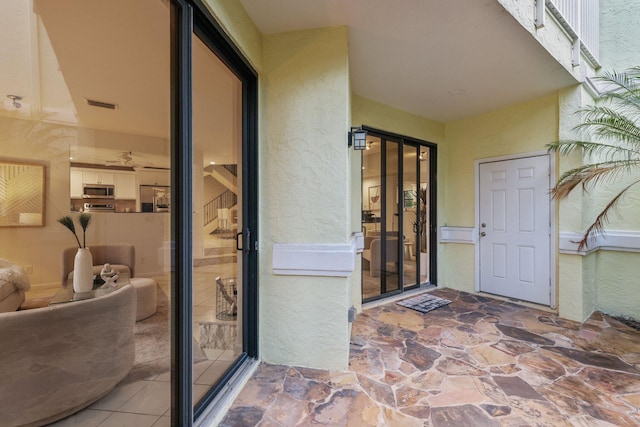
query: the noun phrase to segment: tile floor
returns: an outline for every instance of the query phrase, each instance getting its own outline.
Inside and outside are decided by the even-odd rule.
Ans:
[[[640,426],[640,333],[598,312],[583,324],[565,320],[547,312],[505,301],[438,288],[433,294],[452,300],[452,304],[424,314],[390,303],[367,309],[360,314],[353,325],[349,372],[339,372],[262,364],[236,400],[219,426],[225,427],[326,425],[341,426],[463,427],[468,426]]]
[[[170,373],[166,372],[143,380],[116,387],[106,396],[83,411],[52,424],[56,427],[95,427],[147,427],[170,426]],[[204,266],[194,268],[194,334],[197,334],[199,321],[214,321],[216,304],[215,298],[216,292],[214,278],[219,275],[225,277],[235,276],[236,263]],[[236,356],[232,350],[204,350],[207,360],[198,362],[193,368],[194,388],[194,398],[198,400],[229,366]],[[169,277],[154,277],[162,290],[169,296]],[[27,296],[30,298],[52,296],[52,291],[43,290]],[[57,288],[52,290],[54,294]]]

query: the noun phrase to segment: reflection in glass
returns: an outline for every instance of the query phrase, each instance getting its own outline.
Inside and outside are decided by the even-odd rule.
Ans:
[[[41,165],[0,161],[0,227],[13,227],[44,226],[45,166]]]
[[[194,406],[232,365],[243,350],[241,329],[242,309],[242,270],[241,259],[237,256],[235,235],[242,227],[242,199],[240,190],[242,186],[241,153],[241,83],[237,78],[195,34],[193,40],[194,61],[193,66],[193,138],[194,142],[193,157],[194,182],[193,193],[194,208],[193,255],[193,331],[194,345],[193,362]]]
[[[415,146],[405,145],[403,153],[403,223],[402,227],[403,233],[403,243],[404,275],[403,280],[405,287],[409,287],[418,283],[417,270],[416,264],[418,239],[416,234],[417,224],[418,197],[417,186],[417,149]]]
[[[22,213],[44,213],[43,227],[0,228],[0,258],[23,268],[31,288],[23,284],[9,310],[2,296],[0,311],[13,311],[24,333],[0,333],[0,348],[12,348],[14,360],[1,359],[0,395],[7,396],[21,389],[20,399],[5,399],[0,404],[3,425],[44,425],[91,405],[117,413],[169,415],[171,408],[170,390],[171,342],[169,323],[171,252],[170,213],[138,213],[141,173],[151,164],[169,176],[170,88],[169,9],[164,1],[111,2],[106,0],[0,1],[0,31],[3,41],[0,74],[0,152],[4,160],[36,164],[46,180],[40,191],[31,187],[35,180],[20,184],[21,193],[34,195],[19,202],[11,195],[11,205],[19,206],[18,221],[37,221]],[[95,209],[86,238],[88,247],[105,249],[102,257],[95,254],[93,270],[98,275],[106,263],[126,265],[130,284],[125,284],[125,274],[120,275],[120,289],[82,301],[74,299],[49,307],[58,292],[66,292],[67,272],[62,270],[64,251],[75,243],[57,219],[85,208],[85,202]],[[123,247],[134,247],[133,256],[125,262],[114,262]],[[84,426],[87,413],[79,412],[64,423]],[[123,390],[136,390],[120,402]],[[44,196],[41,207],[36,204],[38,191]],[[46,318],[47,313],[59,313],[57,318]]]

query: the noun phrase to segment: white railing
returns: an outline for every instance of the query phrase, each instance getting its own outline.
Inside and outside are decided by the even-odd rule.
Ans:
[[[549,11],[563,28],[572,40],[574,44],[573,61],[574,65],[578,65],[580,61],[580,51],[584,54],[595,67],[599,67],[598,59],[599,55],[599,0],[538,0],[541,7],[543,1]],[[544,26],[544,11],[542,7],[537,9],[536,25],[539,27]]]

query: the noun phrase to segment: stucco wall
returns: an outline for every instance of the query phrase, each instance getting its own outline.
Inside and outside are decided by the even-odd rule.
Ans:
[[[438,200],[443,206],[443,213],[437,225],[475,227],[475,161],[479,159],[545,150],[545,144],[557,140],[558,130],[558,95],[551,95],[535,100],[488,113],[448,123],[445,128],[447,152],[445,175],[439,174],[439,183],[444,189],[445,197]],[[448,243],[444,245],[443,281],[441,285],[470,292],[475,290],[475,250],[473,245]]]
[[[638,280],[640,276],[640,254],[627,252],[601,251],[597,253],[598,261],[598,269],[596,273],[597,287],[597,301],[599,310],[609,314],[629,316],[637,320],[640,319],[640,284]]]
[[[613,69],[620,70],[640,65],[640,2],[625,0],[600,0],[600,19],[601,33],[600,42],[601,54],[600,60],[603,70],[609,71]]]
[[[243,53],[245,57],[257,71],[262,68],[262,43],[263,39],[261,34],[238,0],[202,0],[208,8],[226,33]]]
[[[545,11],[545,25],[537,29],[535,24],[536,14],[536,6],[534,1],[502,0],[497,0],[520,24],[524,30],[529,32],[560,64],[578,80],[582,80],[581,74],[583,70],[579,67],[573,67],[571,62],[572,42],[561,27],[557,24],[549,13]]]
[[[342,27],[265,36],[263,53],[264,133],[261,150],[261,194],[260,339],[261,356],[266,362],[346,370],[348,358],[349,327],[347,317],[351,280],[341,277],[280,276],[271,273],[273,243],[347,243],[352,231],[349,223],[351,204],[349,197],[350,163],[346,141],[348,127],[349,89],[347,30]]]

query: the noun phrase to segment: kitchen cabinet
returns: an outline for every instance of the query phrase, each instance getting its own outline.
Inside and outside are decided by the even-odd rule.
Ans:
[[[70,174],[70,198],[75,199],[82,198],[83,194],[83,172],[78,170],[71,169]]]
[[[139,172],[139,177],[140,185],[153,185],[170,186],[170,176],[168,170],[143,170]]]
[[[137,194],[136,175],[135,173],[114,173],[115,183],[115,199],[136,199]]]
[[[110,172],[104,172],[98,170],[94,171],[83,171],[83,183],[86,184],[114,185],[114,174]]]

